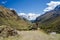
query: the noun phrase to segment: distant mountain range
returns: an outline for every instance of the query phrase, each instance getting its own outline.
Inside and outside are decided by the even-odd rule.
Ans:
[[[21,17],[26,19],[30,21],[33,20],[37,19],[35,18],[41,15],[40,14],[32,13],[26,13],[28,14],[24,13],[19,13],[18,15]]]

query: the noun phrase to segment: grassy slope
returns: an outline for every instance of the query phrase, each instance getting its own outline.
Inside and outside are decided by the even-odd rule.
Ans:
[[[54,11],[50,11],[46,13],[38,18],[39,20],[38,25],[39,23],[39,27],[45,31],[48,31],[46,32],[50,31],[49,32],[54,31],[58,33],[60,33],[60,11],[56,10],[58,11],[52,10]]]
[[[18,16],[16,12],[14,11],[16,10],[11,10],[4,7],[0,6],[0,26],[3,25],[7,25],[17,29],[27,29],[28,27],[31,23],[27,21],[26,21]]]

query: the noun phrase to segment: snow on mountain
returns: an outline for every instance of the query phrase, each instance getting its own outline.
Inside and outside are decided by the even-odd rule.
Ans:
[[[60,1],[52,1],[46,4],[47,6],[44,10],[44,12],[50,11],[54,9],[56,9],[54,8],[58,5],[60,5]]]
[[[25,14],[27,13],[19,13],[18,15],[22,17],[27,19],[28,20],[34,20],[39,16],[41,15],[39,14],[31,13]]]

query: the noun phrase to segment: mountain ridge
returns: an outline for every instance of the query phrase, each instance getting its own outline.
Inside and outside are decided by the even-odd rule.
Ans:
[[[51,31],[59,32],[60,34],[60,26],[59,28],[60,24],[60,5],[59,5],[55,7],[56,8],[52,10],[47,12],[44,14],[36,18],[35,22],[38,22],[40,28],[46,31],[50,30]]]

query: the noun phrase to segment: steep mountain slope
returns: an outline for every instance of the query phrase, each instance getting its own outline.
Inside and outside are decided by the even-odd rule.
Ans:
[[[16,10],[11,10],[2,6],[0,6],[0,26],[3,25],[11,26],[12,27],[18,29],[27,29],[28,27],[31,23],[27,21],[26,21],[22,18],[19,17],[15,11]]]
[[[60,6],[59,4],[56,8],[55,6],[55,9],[47,12],[44,14],[36,18],[36,21],[38,21],[42,23],[46,23],[49,22],[50,23],[54,21],[60,20],[59,17],[60,19]]]
[[[60,5],[59,5],[57,6],[56,6],[54,10],[49,11],[42,15],[37,18],[36,17],[36,22],[39,22],[39,27],[48,31],[48,30],[55,31],[60,33]],[[43,27],[42,28],[42,26],[43,26]]]

